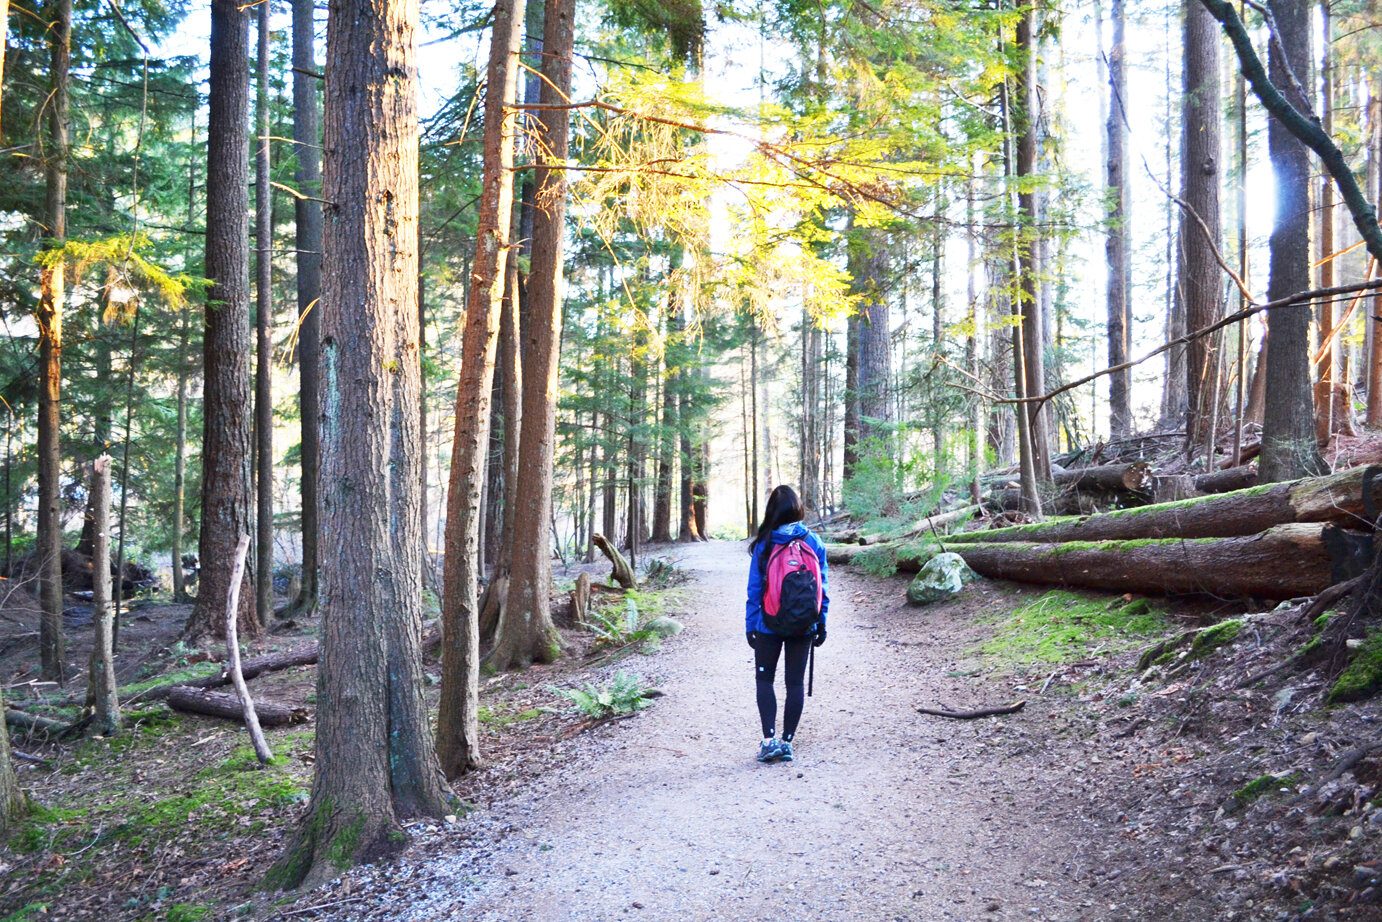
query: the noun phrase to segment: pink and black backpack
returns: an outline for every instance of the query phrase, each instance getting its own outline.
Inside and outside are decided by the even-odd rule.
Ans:
[[[814,633],[819,622],[823,593],[819,562],[814,552],[804,540],[798,538],[774,548],[769,553],[764,582],[763,609],[765,627],[776,635],[787,637],[799,637]]]

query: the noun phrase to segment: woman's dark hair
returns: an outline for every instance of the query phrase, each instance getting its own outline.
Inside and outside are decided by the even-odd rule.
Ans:
[[[760,554],[760,565],[766,573],[767,560],[771,545],[771,532],[784,525],[804,520],[804,507],[799,497],[791,487],[781,484],[773,490],[768,499],[762,522],[752,545]]]

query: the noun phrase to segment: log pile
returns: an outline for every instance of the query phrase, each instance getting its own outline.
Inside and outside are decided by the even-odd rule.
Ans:
[[[894,554],[898,571],[916,572],[940,545],[961,555],[973,570],[988,577],[1139,593],[1196,593],[1278,599],[1314,594],[1353,574],[1359,559],[1370,560],[1372,526],[1382,505],[1382,467],[1350,469],[1333,475],[1091,515],[1057,518],[1038,523],[930,538],[885,546],[882,552]],[[848,563],[869,549],[838,546],[829,550],[830,563]],[[1207,484],[1241,482],[1245,475],[1241,471],[1207,473]],[[1111,483],[1112,469],[1087,482]]]

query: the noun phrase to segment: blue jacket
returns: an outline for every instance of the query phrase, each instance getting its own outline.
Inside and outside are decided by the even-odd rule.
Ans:
[[[828,586],[828,568],[825,548],[819,537],[799,521],[779,527],[770,534],[770,542],[775,545],[786,544],[795,539],[802,538],[815,554],[819,563],[822,587],[822,601],[819,625],[824,629],[829,605]],[[751,562],[747,588],[746,611],[746,631],[766,632],[762,610],[763,582],[765,574],[760,570],[759,549],[756,540],[750,547]]]

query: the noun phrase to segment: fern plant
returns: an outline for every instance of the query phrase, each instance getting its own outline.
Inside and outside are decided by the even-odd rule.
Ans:
[[[590,718],[600,718],[624,715],[636,712],[650,706],[650,702],[644,695],[643,678],[638,674],[620,670],[608,685],[598,686],[589,682],[582,688],[567,689],[552,687],[552,692],[572,702],[580,713]]]

